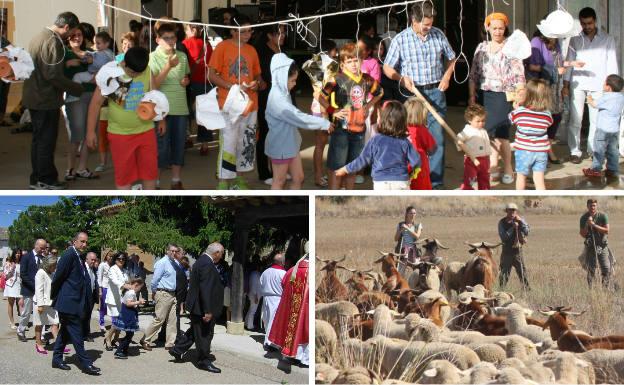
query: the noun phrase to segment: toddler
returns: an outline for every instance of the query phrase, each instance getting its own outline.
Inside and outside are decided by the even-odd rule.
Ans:
[[[138,306],[145,303],[144,299],[137,300],[137,293],[140,292],[144,282],[142,278],[134,278],[127,283],[131,288],[122,290],[122,305],[120,315],[113,319],[113,327],[118,330],[125,331],[125,335],[123,339],[120,340],[116,351],[113,356],[117,359],[127,359],[128,355],[128,348],[134,334],[139,329],[138,316]]]
[[[407,124],[409,139],[412,144],[420,156],[421,164],[421,169],[416,179],[411,180],[410,190],[431,190],[432,188],[430,177],[429,155],[434,153],[437,147],[435,140],[429,131],[426,126],[428,112],[422,102],[417,97],[411,97],[404,103],[407,113]]]
[[[87,83],[93,81],[96,74],[102,66],[115,59],[114,55],[110,47],[112,40],[111,36],[107,32],[103,31],[96,34],[94,38],[95,45],[94,43],[95,52],[87,52],[82,60],[89,63],[88,70],[84,72],[80,72],[74,75],[72,80],[77,83]],[[77,101],[81,98],[69,95],[67,95],[66,103]]]
[[[478,190],[490,190],[490,156],[492,152],[490,141],[485,125],[487,113],[484,107],[478,104],[473,104],[466,109],[464,117],[467,123],[464,129],[458,136],[458,145],[465,144],[469,151],[478,160],[479,164],[477,167],[469,156],[464,156],[464,177],[462,190],[473,190],[473,185],[478,184]]]

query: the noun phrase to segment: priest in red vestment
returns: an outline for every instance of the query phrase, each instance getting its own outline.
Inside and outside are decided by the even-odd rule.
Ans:
[[[309,365],[308,351],[309,331],[309,301],[308,278],[308,266],[309,264],[307,255],[298,261],[296,265],[289,269],[282,281],[283,287],[283,291],[279,306],[272,325],[269,336],[269,341],[275,345],[280,347],[283,356],[293,358],[298,360],[305,365]]]

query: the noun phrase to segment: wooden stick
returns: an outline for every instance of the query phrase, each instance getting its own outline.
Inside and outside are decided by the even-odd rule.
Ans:
[[[445,129],[446,133],[452,138],[454,142],[472,161],[477,168],[480,164],[480,163],[476,157],[472,155],[467,147],[464,143],[460,143],[456,134],[453,130],[440,115],[437,111],[421,93],[415,86],[413,88],[408,90],[411,92],[417,97],[421,100],[427,109],[441,126]]]

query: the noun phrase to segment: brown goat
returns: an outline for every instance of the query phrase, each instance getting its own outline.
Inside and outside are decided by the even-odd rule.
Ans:
[[[571,308],[559,307],[555,308],[549,307],[550,310],[546,311],[539,310],[541,313],[549,317],[542,329],[549,328],[550,330],[551,338],[556,341],[559,349],[563,351],[568,351],[578,353],[594,349],[604,349],[609,350],[624,349],[624,336],[614,335],[602,337],[593,337],[584,333],[571,330],[568,324],[567,315],[581,315],[585,312],[570,312]]]
[[[361,271],[342,267],[344,269],[350,271],[352,274],[350,278],[344,283],[349,291],[349,301],[354,302],[360,294],[369,291],[368,287],[366,284],[366,280],[370,280],[375,279],[368,274],[366,274],[373,270]]]
[[[404,256],[402,255],[391,253],[384,253],[379,251],[382,255],[382,257],[373,263],[381,263],[383,272],[386,276],[386,281],[382,287],[382,292],[391,295],[397,302],[397,310],[402,313],[407,305],[414,300],[414,294],[409,286],[408,281],[404,278],[402,276],[397,269],[397,261],[396,257],[400,258]]]
[[[394,309],[395,305],[391,297],[387,294],[379,292],[367,291],[366,292],[359,294],[357,298],[353,301],[359,309],[360,313],[364,313],[371,310],[375,309],[381,304],[385,305],[390,309]]]
[[[508,331],[505,327],[505,317],[492,315],[484,307],[485,301],[476,298],[472,298],[471,302],[467,303],[459,303],[458,308],[462,315],[458,319],[459,326],[464,329],[479,331],[485,335],[494,336],[508,335]]]
[[[421,317],[430,319],[433,323],[440,327],[444,326],[440,311],[442,306],[449,306],[448,302],[442,297],[439,297],[428,303],[421,304],[417,302],[412,302],[405,308],[404,312],[408,314],[411,313],[419,314]]]
[[[316,298],[321,300],[321,302],[330,302],[344,300],[348,300],[348,291],[346,286],[340,281],[336,275],[336,268],[343,268],[337,264],[346,260],[346,255],[340,260],[336,261],[332,260],[326,260],[316,257],[320,261],[326,264],[321,270],[326,272],[325,276],[321,279],[316,291]]]
[[[492,244],[485,242],[478,244],[467,243],[472,248],[468,251],[473,255],[473,259],[466,264],[464,269],[463,284],[465,286],[475,286],[479,284],[483,285],[487,291],[492,291],[498,271],[497,265],[492,256],[492,249],[500,246],[500,244]]]

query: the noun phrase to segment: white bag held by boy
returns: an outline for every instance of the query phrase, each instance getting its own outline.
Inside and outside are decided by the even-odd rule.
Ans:
[[[235,84],[230,89],[227,97],[223,107],[223,112],[228,115],[232,123],[234,123],[242,116],[246,116],[249,112],[253,103],[250,99],[246,92],[245,93],[239,85]]]
[[[149,103],[153,108],[153,112],[148,115],[153,117],[147,120],[159,121],[163,120],[169,112],[170,108],[168,100],[164,93],[157,90],[153,90],[146,93],[141,100],[140,104]]]
[[[2,78],[3,81],[7,83],[21,81],[28,79],[34,70],[34,64],[29,52],[21,48],[10,45],[3,49],[0,55],[5,66],[8,65],[7,70],[10,70]]]
[[[102,96],[107,96],[115,92],[120,86],[117,78],[125,75],[125,71],[115,62],[113,61],[106,64],[100,69],[96,75],[96,84],[100,89]]]
[[[226,125],[218,104],[217,97],[217,89],[216,87],[206,94],[200,95],[196,97],[196,116],[197,124],[211,130],[219,129],[223,129]]]
[[[529,58],[532,53],[532,48],[531,43],[525,33],[519,30],[515,30],[511,36],[507,40],[503,48],[503,54],[508,57],[511,58],[523,60]]]

